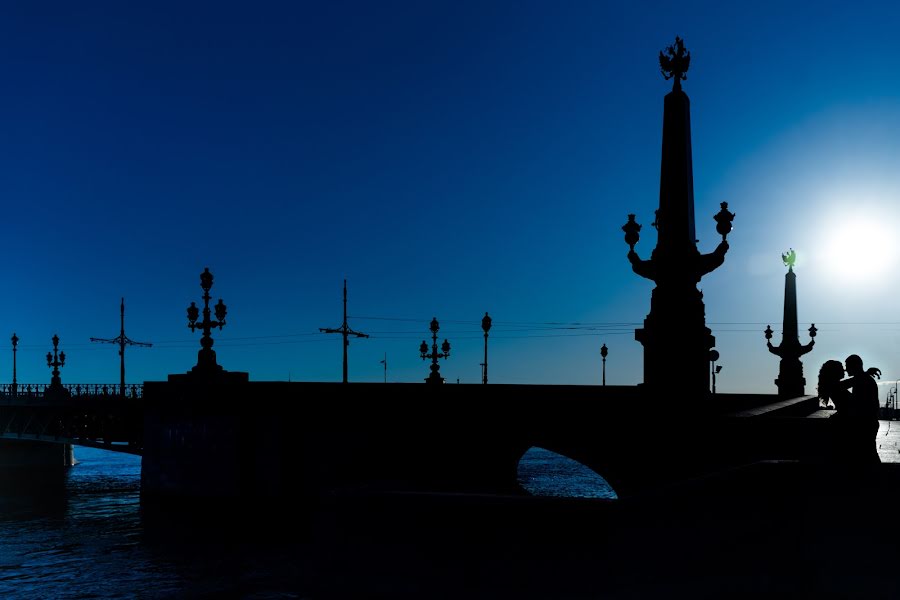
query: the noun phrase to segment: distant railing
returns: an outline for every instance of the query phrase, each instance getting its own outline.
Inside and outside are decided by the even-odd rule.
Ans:
[[[73,397],[92,397],[105,396],[122,398],[120,384],[63,384],[63,388]],[[50,387],[50,384],[0,384],[0,397],[11,398],[42,398]],[[143,384],[125,385],[125,398],[143,398]]]

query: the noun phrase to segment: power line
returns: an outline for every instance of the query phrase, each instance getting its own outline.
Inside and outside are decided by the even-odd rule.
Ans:
[[[572,322],[548,321],[542,322],[510,321],[501,321],[495,323],[507,326],[532,326],[536,325],[553,326],[635,326],[642,324],[639,322]],[[359,316],[352,315],[353,318],[363,320],[378,320],[391,321],[414,322],[421,323],[430,319],[417,318],[397,317]],[[442,319],[441,323],[458,324],[474,324],[481,325],[481,321],[465,320],[458,320]]]
[[[348,383],[348,351],[349,341],[348,337],[351,335],[361,338],[366,338],[370,337],[366,334],[354,331],[349,326],[347,322],[347,282],[344,278],[343,295],[343,320],[342,325],[338,328],[320,328],[320,331],[326,333],[340,333],[343,338],[343,383]]]
[[[495,336],[499,339],[517,339],[553,337],[573,337],[611,335],[631,335],[638,323],[620,322],[503,321],[494,323]],[[224,337],[217,338],[217,345],[224,347],[246,347],[323,342],[322,332],[342,333],[347,318],[400,322],[422,323],[423,319],[391,317],[346,317],[342,328],[328,329],[321,328],[317,331],[254,336]],[[717,334],[744,333],[758,334],[768,322],[730,322],[706,322]],[[386,340],[418,339],[421,335],[418,328],[409,330],[393,329],[373,331],[368,334],[360,334],[347,327],[347,334],[359,337],[375,337]],[[881,334],[897,333],[900,322],[821,322],[821,331],[839,331],[844,327],[878,326],[884,328]],[[480,339],[483,333],[476,326],[481,322],[468,320],[444,320],[443,323],[469,325],[474,327],[455,331],[456,339]],[[195,346],[195,340],[188,338],[158,341],[152,345],[162,348],[176,349]],[[20,344],[21,349],[41,349],[44,345]],[[94,345],[74,343],[67,346],[71,348],[89,348]],[[109,343],[118,343],[117,338],[108,341],[92,337],[92,341],[105,341]]]
[[[643,322],[634,321],[606,322],[564,321],[494,321],[492,325],[511,326],[538,326],[579,328],[584,327],[622,327],[641,326]],[[900,326],[900,322],[826,322],[814,321],[822,325],[837,326]],[[368,316],[351,315],[353,319],[410,322],[420,323],[430,319],[424,318],[369,316]],[[773,321],[760,321],[762,322],[707,321],[706,325],[731,325],[764,326]],[[480,321],[472,320],[458,320],[442,319],[440,323],[455,324],[463,324],[480,325]],[[798,324],[802,325],[813,322],[798,322]]]
[[[228,346],[256,346],[322,342],[321,332],[255,336],[227,337],[217,337],[217,345]],[[509,334],[558,331],[565,332],[598,332],[596,333],[581,333],[572,335],[626,334],[634,332],[631,328],[622,328],[608,329],[591,326],[581,327],[549,328],[542,327],[510,329],[499,328],[498,332]],[[420,331],[415,328],[410,330],[385,330],[373,331],[366,337],[377,337],[381,339],[405,339],[420,338]],[[166,340],[155,342],[153,346],[173,348],[196,346],[193,339],[184,338],[179,340]],[[728,329],[714,326],[715,331],[723,333],[759,333],[762,329]],[[456,330],[455,334],[470,334],[473,338],[482,336],[481,331],[474,329]],[[45,346],[39,344],[20,344],[19,347],[25,349],[41,349]],[[93,344],[66,344],[71,348],[90,348]],[[860,324],[849,324],[823,323],[823,326],[857,326]],[[529,335],[506,335],[501,337],[515,339],[523,337],[534,337]],[[821,329],[825,331],[837,331],[838,329]],[[894,325],[892,322],[878,325]],[[890,329],[886,332],[896,332],[896,329]],[[562,333],[557,337],[564,337],[567,335]],[[308,338],[306,339],[288,339],[290,338]],[[716,326],[715,322],[707,325]]]

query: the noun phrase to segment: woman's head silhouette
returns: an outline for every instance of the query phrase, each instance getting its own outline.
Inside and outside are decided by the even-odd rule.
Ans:
[[[828,360],[820,367],[818,378],[818,393],[819,397],[827,400],[835,389],[836,384],[843,378],[845,373],[843,364],[837,360]]]

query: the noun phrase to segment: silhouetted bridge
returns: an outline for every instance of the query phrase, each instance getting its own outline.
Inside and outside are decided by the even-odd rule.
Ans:
[[[0,434],[2,438],[82,445],[142,455],[142,492],[162,497],[177,498],[304,501],[340,488],[476,491],[516,491],[518,461],[531,446],[540,446],[580,461],[607,479],[621,498],[766,459],[814,460],[824,455],[828,419],[809,418],[819,406],[813,395],[784,401],[773,395],[720,394],[706,399],[668,398],[633,386],[356,384],[296,382],[257,382],[199,383],[185,380],[147,383],[129,388],[131,393],[122,397],[114,385],[67,385],[63,395],[45,386],[0,387]]]
[[[48,384],[2,384],[0,388],[0,439],[28,440],[94,447],[140,455],[143,448],[143,385],[127,385],[123,397],[119,384],[68,384],[54,387]]]
[[[534,445],[577,459],[607,479],[621,497],[658,489],[664,485],[766,459],[815,459],[823,454],[828,419],[806,418],[818,409],[818,400],[812,395],[785,401],[774,395],[718,395],[709,399],[666,397],[636,387],[543,385],[456,385],[284,382],[247,382],[205,386],[173,385],[170,381],[145,383],[145,428],[141,489],[160,496],[208,498],[281,499],[294,503],[337,489],[429,490],[516,492],[519,458]]]

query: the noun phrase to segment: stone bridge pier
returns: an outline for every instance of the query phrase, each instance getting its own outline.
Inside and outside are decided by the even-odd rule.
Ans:
[[[61,469],[75,464],[74,447],[70,444],[65,444],[28,440],[16,440],[0,439],[0,470],[19,470],[32,472],[36,469]]]

